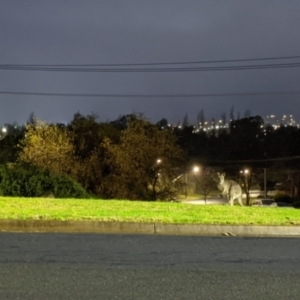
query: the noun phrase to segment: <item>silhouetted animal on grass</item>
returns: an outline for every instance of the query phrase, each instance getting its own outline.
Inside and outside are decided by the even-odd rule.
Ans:
[[[221,190],[222,195],[225,195],[227,198],[231,207],[234,203],[234,200],[237,200],[240,205],[243,206],[242,201],[242,191],[241,187],[236,181],[232,180],[225,180],[225,173],[219,174],[221,173],[217,173],[219,178],[218,189]]]

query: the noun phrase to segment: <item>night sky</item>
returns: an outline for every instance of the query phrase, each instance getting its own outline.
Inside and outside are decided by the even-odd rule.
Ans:
[[[68,0],[34,1],[0,0],[0,65],[59,65],[134,64],[215,61],[289,57],[300,56],[300,1],[233,0],[229,1],[173,0],[130,1],[118,0]],[[77,111],[83,114],[97,113],[100,121],[116,120],[121,114],[142,113],[154,123],[165,117],[172,123],[178,123],[187,114],[190,123],[195,123],[198,111],[203,110],[207,119],[214,118],[218,119],[226,112],[228,119],[231,107],[241,116],[249,109],[252,115],[293,114],[300,123],[300,58],[200,64],[136,66],[143,68],[224,67],[275,64],[289,64],[293,67],[243,70],[233,70],[168,72],[79,72],[22,70],[0,69],[0,124],[13,122],[24,123],[33,111],[39,119],[49,122],[69,122]],[[113,97],[85,97],[42,96],[5,94],[6,92],[68,94],[165,95],[200,95],[194,98],[180,97],[175,98]],[[274,93],[271,95],[249,95],[252,93]],[[207,96],[213,94],[232,94],[217,97]],[[299,92],[295,94],[283,94],[287,92]],[[247,95],[232,96],[237,93]]]

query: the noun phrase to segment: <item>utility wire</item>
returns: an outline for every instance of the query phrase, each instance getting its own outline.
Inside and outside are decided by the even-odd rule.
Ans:
[[[300,156],[293,156],[289,157],[275,158],[269,159],[251,160],[207,160],[214,163],[219,163],[223,164],[230,163],[258,163],[271,162],[282,161],[295,160],[299,160],[300,158]]]
[[[247,70],[270,69],[276,69],[291,68],[300,67],[300,62],[298,63],[267,64],[251,65],[234,66],[214,67],[179,67],[157,68],[107,68],[81,67],[83,68],[75,67],[57,67],[19,66],[15,66],[1,65],[0,70],[23,71],[35,71],[58,72],[72,72],[107,73],[145,73],[154,72],[158,73],[173,72],[196,72],[219,71],[234,71]]]
[[[280,57],[254,58],[242,59],[220,60],[193,61],[175,62],[165,62],[143,63],[130,63],[108,64],[0,64],[0,66],[13,67],[108,67],[129,66],[144,66],[167,65],[177,65],[196,64],[200,64],[221,63],[244,62],[257,61],[276,60],[295,59],[299,59],[300,56],[282,56]]]
[[[13,95],[36,96],[61,97],[81,97],[116,98],[194,98],[217,97],[221,97],[252,96],[268,96],[273,95],[271,96],[278,95],[299,95],[300,91],[282,92],[264,92],[242,93],[223,93],[201,94],[142,94],[91,94],[69,93],[55,93],[33,92],[24,92],[4,91],[0,91],[0,94],[7,95]]]

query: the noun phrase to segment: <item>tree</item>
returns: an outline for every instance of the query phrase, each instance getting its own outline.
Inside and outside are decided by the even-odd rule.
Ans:
[[[198,128],[203,129],[205,122],[204,110],[202,108],[202,110],[198,112],[197,121],[197,126]]]
[[[155,124],[159,127],[157,128],[164,129],[168,127],[168,123],[167,119],[163,118],[158,122]]]
[[[241,136],[248,136],[251,138],[255,138],[262,133],[261,127],[265,124],[261,116],[255,116],[253,117],[248,117],[244,118],[231,122],[230,127],[230,129],[231,133],[240,135]]]
[[[77,112],[68,127],[73,137],[73,145],[77,163],[79,170],[76,174],[76,180],[91,193],[95,194],[99,194],[99,186],[103,176],[104,176],[107,168],[104,165],[104,150],[101,145],[104,139],[107,138],[114,142],[118,143],[120,136],[120,129],[116,122],[102,123],[97,122],[98,115],[93,114],[84,116]]]
[[[262,126],[263,128],[264,123],[263,119],[259,116],[244,118],[230,122],[230,138],[229,145],[231,153],[231,157],[235,159],[262,159],[264,151],[262,139],[263,133]]]
[[[226,126],[227,121],[226,112],[222,113],[221,118],[223,127],[225,124]]]
[[[295,156],[299,154],[300,140],[300,129],[296,127],[290,126],[284,127],[286,126],[281,126],[275,130],[269,127],[265,137],[265,151],[269,157],[282,157]],[[295,162],[292,162],[293,166]]]
[[[0,139],[0,164],[3,164],[16,161],[18,154],[18,150],[16,146],[19,142],[24,136],[24,127],[19,126],[15,123],[13,124],[5,124],[3,128],[5,128],[5,135],[3,139]]]
[[[234,113],[234,107],[233,105],[230,109],[230,122],[234,121],[235,120]]]
[[[34,112],[31,112],[28,118],[27,123],[27,124],[36,125],[39,121],[37,117]]]
[[[55,125],[45,123],[41,121],[37,121],[36,124],[28,124],[25,128],[25,135],[18,145],[20,152],[19,151],[18,161],[24,162],[28,162],[40,167],[46,167],[57,173],[64,174],[73,174],[76,169],[76,161],[74,156],[73,141],[73,136],[66,128],[62,129]]]
[[[183,119],[182,125],[183,127],[184,128],[189,126],[188,115],[187,113],[186,113]]]
[[[248,118],[251,117],[251,112],[248,108],[244,113],[244,118]]]
[[[199,191],[204,197],[205,205],[206,203],[208,194],[209,195],[214,189],[215,191],[216,183],[209,169],[207,169],[203,168],[200,173],[201,174],[195,174],[196,184],[197,182],[196,187]]]
[[[250,191],[252,183],[252,173],[249,169],[245,169],[245,170],[240,171],[240,176],[241,186],[244,191],[246,195],[246,205],[249,206],[250,204]]]
[[[183,153],[179,146],[176,145],[175,135],[169,130],[161,130],[141,116],[133,116],[129,122],[127,129],[121,132],[120,143],[114,143],[109,139],[105,139],[102,144],[105,151],[105,164],[108,171],[101,184],[101,193],[110,198],[143,199],[153,200],[166,198],[172,193],[171,184],[167,184],[173,177],[173,168],[182,162]]]
[[[119,116],[117,120],[112,121],[111,124],[112,124],[118,128],[120,130],[125,130],[127,127],[130,120],[134,115],[135,114],[126,114],[128,115],[123,115]]]

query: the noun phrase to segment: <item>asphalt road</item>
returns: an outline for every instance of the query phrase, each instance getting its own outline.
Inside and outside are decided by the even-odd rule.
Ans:
[[[0,300],[69,299],[160,299],[164,300],[175,299],[240,299],[299,299],[300,295],[299,277],[300,273],[300,239],[213,237],[157,236],[82,234],[54,234],[0,233]]]

